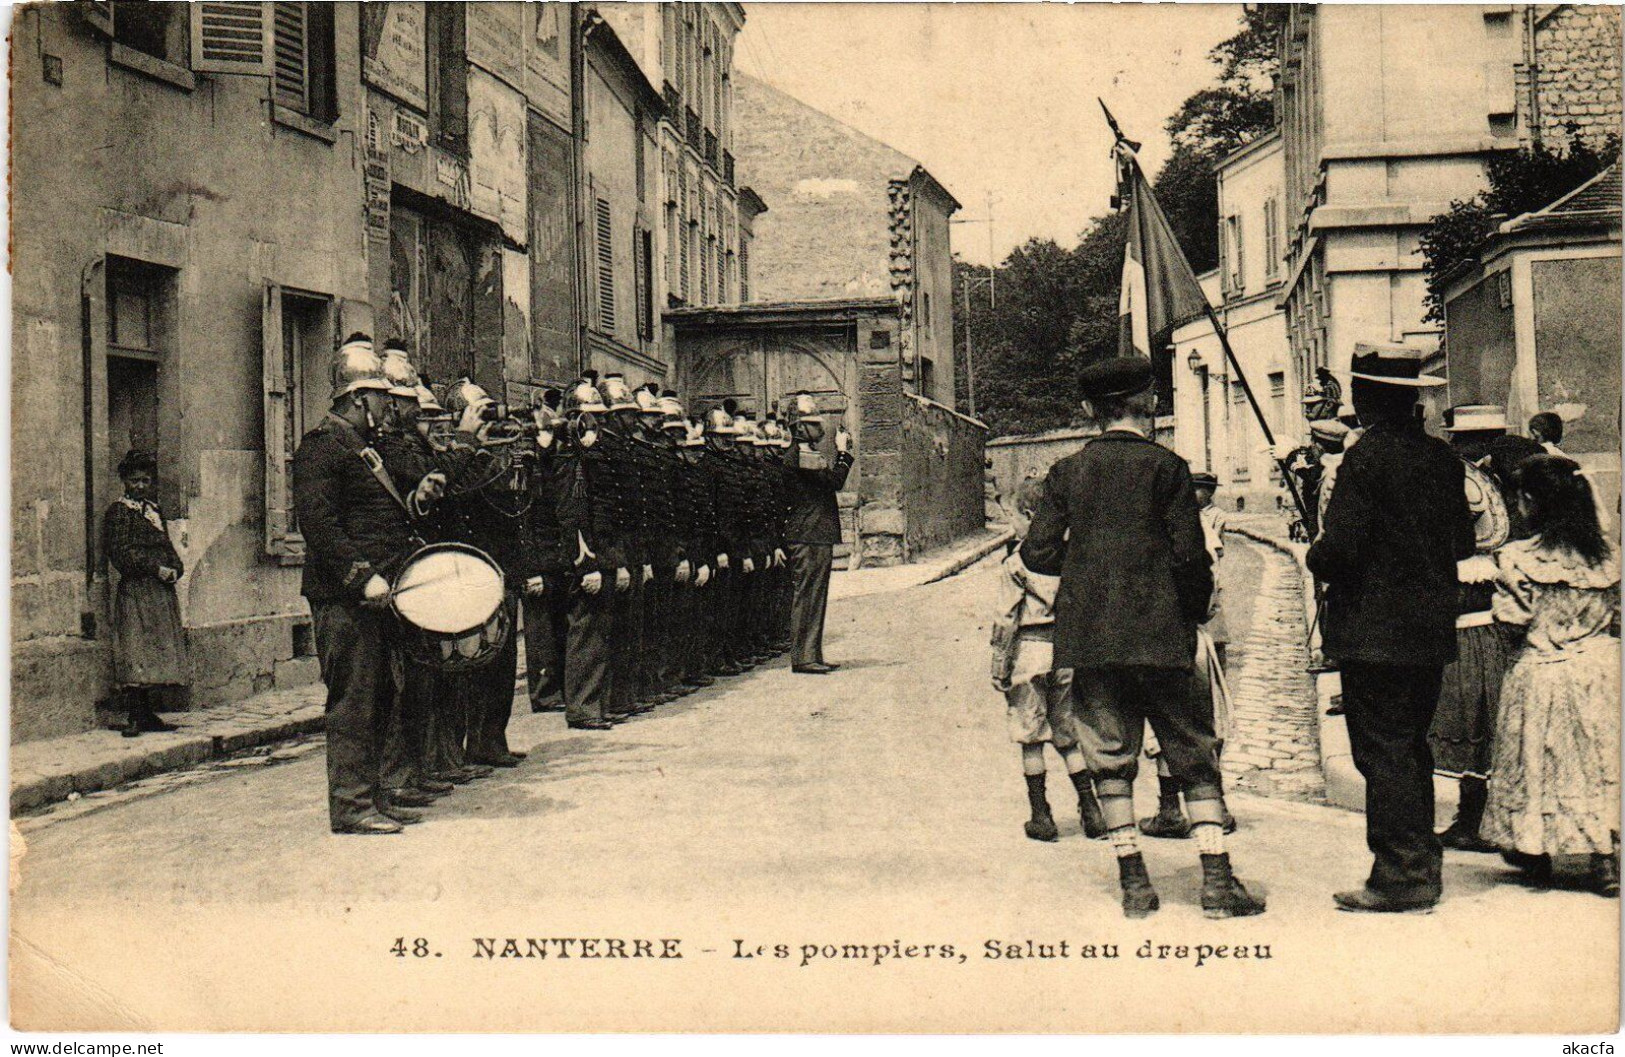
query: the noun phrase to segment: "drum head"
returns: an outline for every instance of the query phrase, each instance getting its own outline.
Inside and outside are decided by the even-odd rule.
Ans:
[[[454,635],[481,628],[501,606],[504,596],[503,574],[495,564],[473,549],[448,544],[424,549],[412,558],[399,576],[394,589],[394,605],[401,618],[416,627],[429,632]]]

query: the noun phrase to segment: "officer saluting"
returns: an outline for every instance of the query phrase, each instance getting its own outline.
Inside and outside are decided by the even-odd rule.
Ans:
[[[803,393],[795,395],[792,434],[797,443],[788,460],[794,469],[789,482],[784,530],[794,583],[792,618],[794,637],[792,671],[803,674],[827,674],[837,668],[823,659],[822,640],[834,544],[841,539],[836,495],[844,485],[854,459],[849,453],[850,437],[842,425],[834,436],[837,452],[834,467],[828,466],[816,447],[824,435],[824,427],[812,395]]]
[[[381,741],[398,692],[393,680],[394,628],[388,611],[391,579],[416,546],[408,503],[423,509],[437,501],[445,479],[439,474],[427,475],[410,496],[402,495],[372,444],[379,427],[389,418],[389,384],[368,335],[355,334],[340,348],[335,365],[331,412],[304,437],[292,461],[295,514],[307,548],[301,588],[311,607],[320,671],[328,689],[326,716],[330,826],[336,834],[394,834],[401,830],[380,787]]]

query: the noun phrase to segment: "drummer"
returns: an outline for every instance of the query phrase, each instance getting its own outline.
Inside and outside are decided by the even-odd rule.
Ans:
[[[438,500],[445,480],[432,474],[403,493],[373,446],[390,415],[390,387],[369,336],[357,332],[344,342],[335,359],[330,413],[301,440],[293,461],[294,510],[307,548],[301,589],[310,606],[321,674],[328,691],[326,711],[329,824],[335,834],[392,835],[420,817],[409,808],[392,803],[380,782],[383,724],[395,706],[396,689],[392,678],[398,643],[389,611],[390,581],[415,546],[409,505],[428,510]]]

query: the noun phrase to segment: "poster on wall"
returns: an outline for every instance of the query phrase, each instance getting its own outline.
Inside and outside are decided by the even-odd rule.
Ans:
[[[525,20],[524,3],[501,1],[497,2],[466,4],[466,48],[468,61],[515,87],[523,85],[524,49],[522,26]]]
[[[370,85],[420,110],[428,110],[425,4],[419,0],[404,2],[392,1],[362,5],[363,76]]]
[[[472,209],[476,214],[498,222],[506,236],[522,246],[526,241],[525,103],[521,95],[481,69],[473,68],[469,75],[469,130]]]
[[[562,384],[578,371],[574,311],[574,229],[571,194],[571,137],[536,113],[530,115],[528,125],[531,297],[531,378]]]
[[[567,5],[560,2],[527,3],[524,8],[526,61],[524,87],[529,103],[562,128],[570,128],[570,83],[569,18]]]

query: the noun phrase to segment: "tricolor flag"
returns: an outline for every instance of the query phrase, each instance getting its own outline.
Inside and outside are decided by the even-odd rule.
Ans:
[[[1208,303],[1185,256],[1140,167],[1131,144],[1119,135],[1116,152],[1120,168],[1122,193],[1128,197],[1129,217],[1120,299],[1120,354],[1153,357],[1153,352],[1161,353],[1173,329],[1207,315]]]

